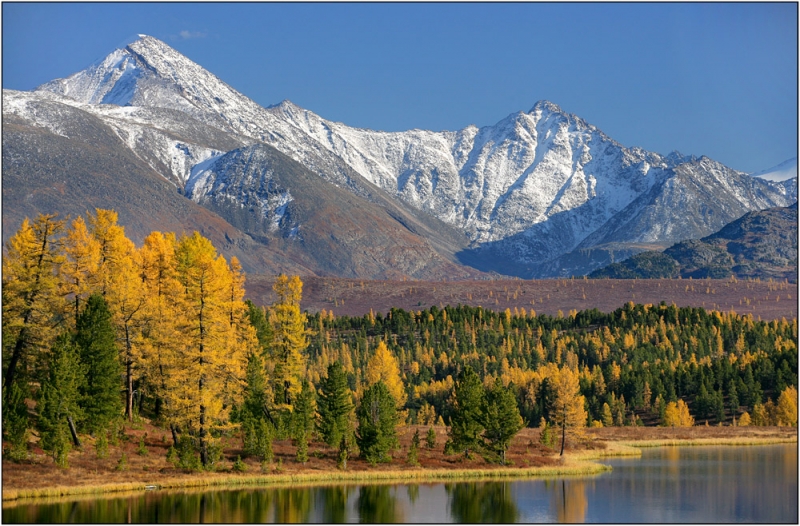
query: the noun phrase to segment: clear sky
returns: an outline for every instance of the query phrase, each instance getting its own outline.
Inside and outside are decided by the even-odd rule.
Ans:
[[[766,169],[798,154],[798,3],[420,3],[288,3],[2,3],[2,88],[24,90],[83,69],[141,33],[159,38],[263,106],[287,99],[328,119],[360,127],[391,131],[411,129],[456,130],[470,124],[488,126],[517,111],[526,111],[544,98],[585,119],[625,146],[636,146],[664,154],[676,149],[685,154],[706,155],[736,169],[749,172]]]

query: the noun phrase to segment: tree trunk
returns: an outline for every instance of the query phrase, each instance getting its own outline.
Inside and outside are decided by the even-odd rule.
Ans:
[[[199,425],[199,432],[198,434],[200,446],[200,454],[201,462],[204,467],[207,467],[209,462],[207,445],[206,436],[207,432],[205,426],[205,406],[201,404],[200,408]]]
[[[73,420],[71,416],[67,416],[67,420],[74,445],[79,448],[81,447],[81,443],[77,433],[75,425]]]
[[[178,444],[178,434],[176,426],[174,424],[170,424],[170,429],[172,434],[174,446],[177,450]]]
[[[565,405],[564,412],[564,413],[562,421],[562,440],[561,447],[560,456],[563,456],[564,448],[565,444],[565,440],[566,418],[566,407]]]
[[[27,337],[27,327],[23,327],[20,332],[9,361],[8,366],[3,384],[3,388],[5,389],[5,404],[10,406],[11,389],[12,383],[15,378],[17,364],[21,358]],[[27,315],[24,321],[24,323],[27,323]]]
[[[132,355],[129,328],[126,322],[125,328],[126,342],[126,410],[125,410],[127,419],[132,422],[133,420],[133,391],[132,368]]]

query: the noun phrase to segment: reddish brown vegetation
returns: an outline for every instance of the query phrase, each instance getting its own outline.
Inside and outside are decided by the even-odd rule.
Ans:
[[[690,306],[747,314],[766,320],[798,317],[797,283],[719,280],[706,279],[698,280],[675,279],[641,280],[576,279],[457,281],[436,282],[424,281],[376,281],[336,278],[305,277],[302,307],[312,313],[325,309],[339,315],[361,316],[369,312],[386,313],[393,307],[417,311],[434,305],[438,307],[462,305],[480,306],[494,311],[521,308],[541,314],[556,315],[560,309],[566,317],[570,310],[596,309],[609,313],[630,301],[643,304],[674,303],[679,307]],[[256,304],[267,305],[274,301],[271,288],[273,277],[249,274],[246,286],[248,295]]]
[[[163,484],[170,480],[195,477],[205,479],[230,475],[234,459],[242,453],[240,439],[232,438],[226,440],[223,459],[215,472],[188,473],[174,467],[166,461],[167,450],[171,443],[168,431],[146,424],[139,429],[126,429],[127,439],[116,446],[110,446],[108,458],[98,460],[90,439],[85,438],[83,451],[72,451],[69,457],[70,469],[62,470],[38,447],[33,448],[31,461],[16,464],[3,459],[3,490],[65,486],[96,486],[108,484],[135,482],[146,484]],[[594,428],[582,430],[582,439],[568,438],[566,451],[606,449],[606,442],[643,440],[741,439],[739,440],[774,438],[786,439],[797,438],[797,428],[778,428],[697,426],[690,428],[631,427]],[[322,473],[336,470],[336,451],[317,441],[312,441],[309,448],[309,461],[302,465],[295,460],[296,449],[289,440],[274,442],[275,459],[268,469],[268,473]],[[539,444],[540,429],[525,428],[513,439],[506,458],[516,467],[531,467],[559,464],[558,450],[549,449]],[[443,455],[446,427],[436,427],[437,441],[435,449],[426,448],[424,438],[418,457],[421,469],[493,469],[501,467],[477,455],[467,461],[461,454]],[[428,428],[424,426],[405,426],[399,431],[400,451],[395,451],[393,463],[373,466],[358,458],[348,460],[348,471],[391,471],[418,469],[409,465],[406,460],[412,436],[417,428],[423,438]],[[248,475],[261,474],[260,462],[254,458],[244,458]],[[146,432],[149,455],[143,457],[137,453],[139,440]],[[119,472],[116,467],[123,451],[127,458],[128,470]]]

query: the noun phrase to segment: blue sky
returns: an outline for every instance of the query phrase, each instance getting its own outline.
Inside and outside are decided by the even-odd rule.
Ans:
[[[547,99],[588,121],[625,146],[637,146],[664,154],[676,149],[685,154],[706,155],[741,171],[765,169],[797,155],[797,3],[556,3],[434,3],[311,4],[233,3],[5,3],[2,9],[2,88],[29,90],[46,81],[76,73],[141,33],[159,38],[265,107],[287,99],[328,119],[354,126],[391,131],[411,129],[456,130],[470,124],[492,125],[514,111],[528,111],[538,100]]]

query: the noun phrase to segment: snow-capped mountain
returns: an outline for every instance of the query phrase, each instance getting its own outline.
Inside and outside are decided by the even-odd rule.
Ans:
[[[794,157],[768,169],[757,172],[751,174],[751,176],[760,178],[771,181],[785,181],[790,179],[797,178],[798,173],[797,168],[797,158]]]
[[[59,121],[36,109],[46,99],[52,107],[66,105],[94,115],[111,128],[136,156],[194,200],[206,206],[226,200],[254,217],[241,225],[280,225],[289,202],[300,194],[284,180],[283,194],[255,191],[251,183],[229,186],[230,151],[268,144],[328,182],[398,215],[415,218],[417,233],[430,241],[439,253],[483,270],[530,277],[580,274],[607,263],[606,259],[633,254],[644,245],[664,247],[682,239],[706,236],[748,211],[787,205],[796,200],[796,192],[772,181],[747,176],[706,158],[685,157],[677,153],[666,156],[618,144],[595,127],[547,101],[537,102],[530,111],[512,114],[492,126],[445,132],[417,130],[389,133],[351,127],[325,119],[288,101],[264,109],[158,39],[144,36],[82,72],[47,83],[31,93],[3,92],[4,111],[60,135]],[[271,185],[266,169],[249,169],[247,181]],[[439,236],[444,224],[466,236],[466,242],[458,241],[458,234]],[[228,206],[222,217],[243,216]],[[287,240],[303,230],[299,230],[283,232]],[[397,220],[408,227],[410,219]]]

